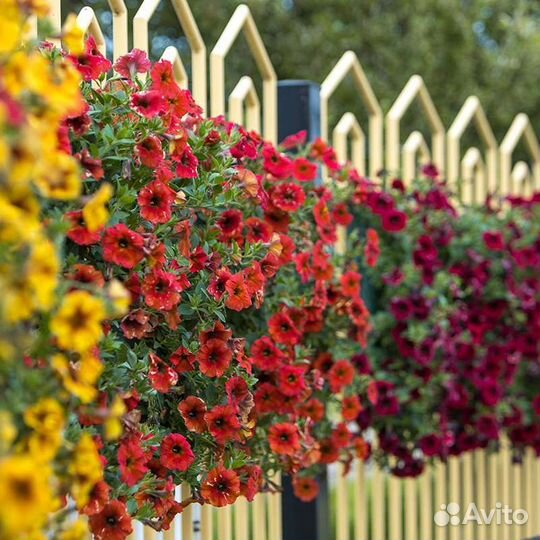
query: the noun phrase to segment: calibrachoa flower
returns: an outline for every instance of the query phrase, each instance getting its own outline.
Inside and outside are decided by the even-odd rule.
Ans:
[[[172,470],[185,471],[191,466],[195,459],[192,449],[185,437],[180,434],[170,434],[165,437],[162,442],[160,448],[161,452],[160,459],[161,464],[168,469]]]
[[[234,503],[240,494],[240,481],[235,471],[226,469],[222,466],[219,466],[209,472],[201,488],[201,494],[204,499],[214,506],[221,507]]]

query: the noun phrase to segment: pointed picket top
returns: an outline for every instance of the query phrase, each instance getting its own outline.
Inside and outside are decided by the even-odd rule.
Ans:
[[[189,82],[188,75],[177,48],[173,46],[168,46],[163,53],[160,60],[164,60],[170,62],[172,65],[174,79],[181,88],[188,88]]]
[[[106,41],[95,13],[91,7],[86,6],[82,8],[77,17],[77,25],[86,33],[91,35],[95,40],[97,48],[101,52],[103,56],[106,56]]]
[[[434,163],[442,172],[444,165],[445,129],[421,75],[413,75],[409,80],[397,98],[386,116],[386,169],[393,174],[398,174],[400,170],[400,124],[403,117],[414,101],[418,100],[429,124],[432,137],[431,154]]]
[[[511,125],[502,141],[499,149],[500,167],[500,190],[502,195],[515,194],[512,178],[512,157],[515,149],[519,142],[523,139],[526,147],[531,158],[532,177],[534,182],[534,189],[540,189],[540,146],[537,138],[528,116],[523,113],[519,113],[514,119]]]
[[[366,174],[365,152],[366,146],[366,137],[355,115],[350,112],[345,112],[333,130],[333,146],[337,156],[338,160],[342,163],[349,161],[362,176]],[[348,142],[350,138],[351,144],[351,155],[348,154]]]
[[[383,167],[383,112],[357,56],[353,51],[346,51],[339,60],[322,83],[320,91],[321,105],[321,135],[324,140],[328,140],[329,132],[329,101],[348,75],[351,75],[359,96],[369,115],[369,155],[370,159],[369,172],[371,176],[375,176]]]
[[[263,136],[272,142],[276,142],[277,138],[277,76],[254,20],[248,6],[242,3],[236,9],[210,54],[210,66],[211,88],[210,98],[211,106],[211,114],[215,116],[225,114],[225,60],[241,31],[245,35],[249,49],[254,59],[261,76],[263,84]]]
[[[417,131],[413,131],[404,143],[402,151],[402,160],[403,164],[402,169],[402,177],[404,182],[407,183],[411,182],[417,175],[417,163],[419,162],[423,165],[429,164],[432,160],[431,152],[421,132]]]
[[[485,157],[484,161],[486,169],[486,175],[487,184],[482,184],[483,192],[480,196],[485,196],[489,192],[495,190],[497,179],[497,154],[498,146],[491,127],[480,102],[476,96],[470,96],[465,101],[448,131],[447,136],[447,161],[446,174],[448,181],[453,188],[457,184],[458,192],[462,191],[459,183],[460,179],[460,142],[463,135],[467,128],[472,124],[474,125],[482,142],[485,149]]]
[[[257,94],[253,80],[248,76],[243,76],[239,81],[229,96],[229,119],[234,122],[243,125],[249,130],[260,132],[261,108],[259,98]],[[244,106],[246,111],[246,120],[244,123]]]
[[[488,168],[482,156],[482,152],[476,147],[470,147],[465,153],[460,164],[460,172],[459,177],[461,181],[461,199],[464,204],[476,204],[482,202],[488,191]]]

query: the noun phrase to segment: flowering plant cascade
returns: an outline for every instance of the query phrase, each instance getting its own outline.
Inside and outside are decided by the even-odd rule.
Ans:
[[[377,379],[371,402],[357,418],[361,428],[374,427],[379,437],[379,455],[386,463],[391,455],[395,459],[394,473],[414,476],[422,471],[424,460],[433,457],[444,458],[478,448],[497,447],[503,432],[507,433],[518,460],[526,446],[531,446],[540,454],[538,340],[540,237],[538,194],[528,199],[511,197],[498,209],[494,197],[477,207],[458,207],[453,196],[431,166],[424,171],[425,176],[406,186],[398,178],[391,181],[387,190],[372,185],[364,208],[359,208],[360,217],[380,239],[383,254],[369,275],[378,299],[368,350],[368,355]]]

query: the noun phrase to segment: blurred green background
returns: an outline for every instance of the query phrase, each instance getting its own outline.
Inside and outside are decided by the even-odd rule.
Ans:
[[[321,82],[345,50],[350,49],[356,51],[385,113],[410,76],[416,72],[423,76],[444,123],[448,128],[467,95],[479,95],[499,142],[517,112],[527,112],[536,126],[540,123],[540,3],[536,0],[246,0],[253,14],[279,78],[308,79]],[[157,60],[167,45],[176,45],[189,68],[189,49],[169,0],[162,0],[150,24],[151,57]],[[214,45],[239,1],[235,0],[189,0],[209,52]],[[230,91],[241,75],[257,73],[244,41],[240,38],[227,61],[227,84]],[[334,120],[346,110],[354,111],[362,121],[366,114],[349,80],[340,90],[332,104],[331,112]],[[63,0],[63,11],[77,11],[84,5],[91,5],[98,14],[104,32],[110,36],[111,17],[106,0]],[[405,122],[405,127],[420,127],[425,132],[425,125],[413,108]],[[125,0],[132,18],[141,2],[137,0]]]

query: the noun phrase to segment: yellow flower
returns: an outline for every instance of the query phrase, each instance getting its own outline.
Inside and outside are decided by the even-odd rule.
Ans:
[[[103,370],[103,366],[99,358],[90,353],[82,356],[79,362],[75,364],[71,364],[66,356],[62,354],[58,354],[53,357],[51,364],[57,371],[61,377],[65,389],[71,394],[79,398],[84,403],[89,403],[97,397],[98,392],[95,386]]]
[[[23,27],[23,23],[21,15],[19,11],[17,3],[13,0],[3,0],[1,5],[2,15],[0,18],[0,53],[10,52],[17,48],[21,43]]]
[[[114,315],[118,317],[126,314],[131,303],[131,295],[129,292],[119,280],[114,279],[109,282],[107,290],[107,295],[113,305],[114,311]]]
[[[12,456],[0,461],[0,502],[0,529],[6,538],[20,538],[29,533],[41,529],[46,522],[49,514],[56,506],[50,482],[51,474],[49,467],[34,460],[31,456],[25,455]]]
[[[36,461],[43,462],[49,462],[54,459],[61,447],[63,440],[62,432],[58,431],[42,432],[35,431],[28,437],[27,444],[29,453],[33,456]]]
[[[78,352],[82,354],[94,347],[102,337],[102,329],[101,325],[106,315],[103,302],[85,291],[75,291],[68,294],[64,299],[58,311],[51,321],[50,327],[52,332],[57,338],[59,346],[65,349]]]
[[[58,540],[87,540],[90,536],[87,521],[79,519],[71,524],[59,534]]]
[[[11,446],[17,435],[17,430],[13,422],[12,415],[7,411],[0,411],[0,453],[5,453]]]
[[[34,295],[28,282],[19,274],[14,276],[8,276],[4,282],[0,282],[0,304],[3,318],[10,323],[16,323],[30,318],[35,310]],[[2,206],[0,202],[0,217],[1,215]],[[1,228],[1,217],[0,219],[0,230]]]
[[[86,204],[82,210],[83,216],[86,226],[89,231],[94,232],[103,227],[107,222],[109,218],[109,213],[106,207],[107,202],[109,201],[113,194],[113,189],[111,185],[105,182]]]
[[[43,239],[33,246],[32,252],[28,264],[28,280],[37,299],[37,303],[41,309],[50,309],[55,299],[54,294],[57,284],[57,278],[59,270],[59,262],[54,244],[47,239]]]
[[[66,154],[58,152],[53,158],[47,162],[47,166],[43,167],[36,179],[36,184],[40,189],[44,196],[55,199],[64,200],[68,200],[76,198],[80,195],[81,189],[80,172],[76,160]]]
[[[63,27],[62,38],[63,43],[70,53],[76,56],[82,55],[85,51],[85,46],[84,39],[85,33],[77,22],[77,18],[74,13],[69,14]]]
[[[78,508],[85,506],[88,502],[92,490],[95,484],[103,478],[103,473],[101,460],[96,446],[91,436],[87,433],[83,433],[78,443],[73,452],[72,458],[68,469],[69,473],[72,478],[72,494],[76,502]]]
[[[27,409],[24,414],[24,420],[26,424],[37,432],[54,433],[58,433],[63,429],[65,418],[64,410],[58,401],[53,398],[46,397],[41,399],[34,405]]]
[[[104,424],[105,434],[105,438],[108,440],[116,440],[122,435],[123,429],[121,420],[127,409],[123,400],[120,396],[116,396],[110,408],[109,415]]]

